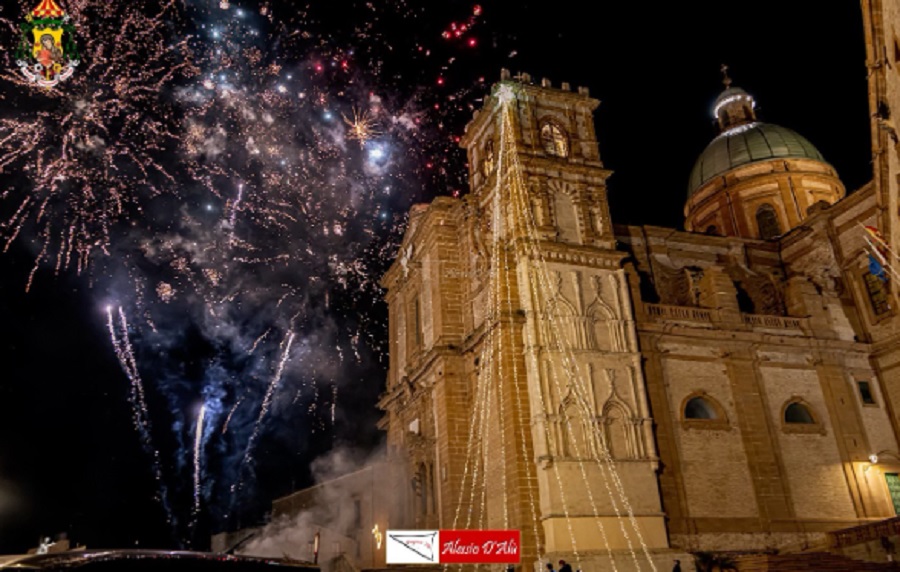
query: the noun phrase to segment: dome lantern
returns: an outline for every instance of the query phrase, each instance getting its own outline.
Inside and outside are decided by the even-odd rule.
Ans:
[[[731,86],[732,80],[727,74],[728,66],[723,64],[721,68],[725,89],[716,100],[713,107],[713,116],[717,119],[720,131],[725,132],[743,125],[751,124],[756,121],[755,109],[756,103],[753,97],[741,88]]]

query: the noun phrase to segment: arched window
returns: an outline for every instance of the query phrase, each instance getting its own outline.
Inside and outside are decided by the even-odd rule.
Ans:
[[[773,239],[780,235],[781,231],[775,209],[770,204],[762,204],[756,212],[756,219],[760,238],[767,240]]]
[[[719,417],[716,409],[711,402],[701,396],[697,396],[688,400],[684,408],[684,419],[708,419],[713,420]]]
[[[825,425],[817,418],[812,408],[801,398],[795,396],[784,404],[782,411],[782,429],[785,433],[806,434],[817,434],[826,435]]]
[[[569,152],[568,138],[562,128],[553,122],[547,121],[541,126],[540,133],[541,142],[546,153],[559,157],[567,157]]]
[[[725,410],[714,398],[701,391],[697,391],[687,396],[682,403],[682,425],[684,429],[719,430],[729,430],[730,426]]]
[[[815,424],[816,422],[807,406],[800,402],[792,402],[784,409],[784,419],[785,423],[811,424]]]

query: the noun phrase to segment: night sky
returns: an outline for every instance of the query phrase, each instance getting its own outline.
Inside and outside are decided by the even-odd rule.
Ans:
[[[108,9],[106,0],[62,2],[79,28],[83,60],[72,79],[47,93],[23,84],[9,53],[28,5],[2,0],[0,45],[4,46],[0,84],[0,246],[0,470],[0,553],[24,552],[42,536],[62,533],[90,547],[206,547],[210,532],[259,523],[273,498],[310,483],[310,461],[338,447],[363,455],[380,444],[375,403],[386,379],[386,313],[377,280],[391,263],[411,204],[466,192],[464,152],[454,143],[502,68],[583,87],[602,102],[596,115],[601,157],[610,170],[609,192],[614,222],[681,227],[687,179],[694,160],[716,133],[709,107],[722,88],[720,64],[728,64],[734,84],[756,96],[759,119],[794,129],[814,143],[852,191],[872,178],[861,9],[856,2],[779,1],[670,3],[661,8],[633,2],[594,2],[592,19],[580,11],[581,2],[327,2],[325,7],[287,2],[130,2]],[[144,392],[138,396],[114,346],[127,339]],[[354,114],[372,119],[373,134],[366,142],[348,136]],[[85,265],[56,256],[68,246],[86,251]],[[201,404],[207,406],[198,461],[194,442]],[[59,241],[75,224],[79,241]],[[123,208],[101,197],[125,196]],[[46,178],[48,165],[59,165],[61,172]]]

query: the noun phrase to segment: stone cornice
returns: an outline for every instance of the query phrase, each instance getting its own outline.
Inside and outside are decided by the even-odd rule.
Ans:
[[[617,241],[631,245],[644,245],[648,254],[657,253],[659,244],[665,247],[665,251],[675,250],[686,245],[707,250],[714,249],[723,253],[738,252],[734,249],[746,249],[749,255],[765,255],[780,259],[780,251],[778,243],[757,239],[734,236],[707,235],[702,233],[656,226],[614,225],[613,229]]]
[[[526,149],[520,149],[519,155],[523,163],[522,167],[526,176],[561,176],[565,180],[567,175],[578,175],[590,179],[598,179],[600,184],[605,184],[605,180],[613,174],[612,170],[605,169],[602,163],[597,161],[579,161],[549,157]],[[593,182],[592,180],[580,181],[589,184]]]
[[[626,252],[615,250],[594,248],[590,246],[576,245],[551,241],[541,241],[539,247],[543,256],[539,257],[531,253],[527,253],[528,258],[533,261],[541,261],[571,264],[588,267],[608,269],[620,269],[624,260],[630,255]],[[527,247],[517,245],[521,249]]]
[[[819,338],[803,335],[779,334],[754,330],[740,330],[728,328],[727,324],[718,324],[714,327],[693,327],[684,323],[646,322],[637,322],[638,336],[653,336],[661,341],[690,340],[700,340],[718,348],[731,344],[752,344],[795,349],[805,349],[826,352],[839,352],[849,354],[871,355],[874,348],[871,343]]]

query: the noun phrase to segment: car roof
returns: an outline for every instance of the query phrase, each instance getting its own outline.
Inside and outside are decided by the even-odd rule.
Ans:
[[[121,549],[109,550],[81,550],[55,553],[28,555],[0,562],[0,570],[70,570],[76,568],[111,570],[115,568],[115,564],[127,563],[130,569],[137,564],[144,563],[147,570],[177,570],[183,565],[195,570],[200,565],[204,570],[217,571],[270,570],[274,572],[280,568],[292,572],[319,572],[319,567],[312,563],[283,559],[275,559],[219,553],[211,553],[190,551]]]

